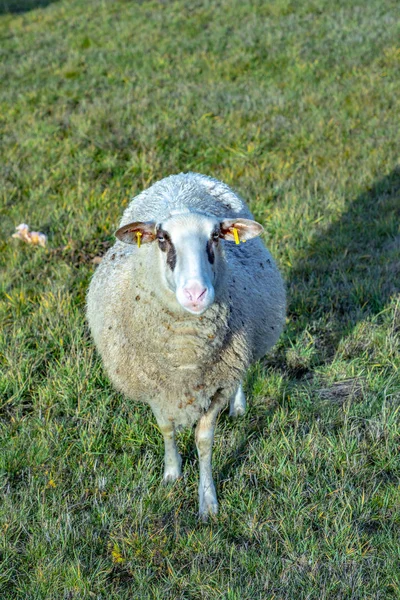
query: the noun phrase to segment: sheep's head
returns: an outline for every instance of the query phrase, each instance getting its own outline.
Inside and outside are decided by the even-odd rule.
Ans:
[[[185,213],[172,216],[162,223],[148,222],[133,222],[118,229],[115,236],[123,242],[138,245],[151,243],[158,246],[162,274],[165,286],[174,293],[179,304],[190,313],[200,315],[214,302],[216,282],[221,271],[221,259],[223,254],[220,245],[221,239],[230,242],[245,241],[257,236],[263,231],[263,227],[255,221],[240,218],[220,220],[216,217],[197,213]]]

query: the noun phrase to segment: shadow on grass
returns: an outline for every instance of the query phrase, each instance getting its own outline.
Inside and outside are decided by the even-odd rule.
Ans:
[[[358,322],[383,310],[392,296],[400,290],[400,169],[396,168],[350,203],[342,217],[325,231],[321,231],[299,258],[290,275],[288,283],[289,314],[297,336],[306,327],[310,328],[322,344],[322,362],[331,358],[343,336],[348,335]]]
[[[342,338],[349,335],[358,322],[381,312],[400,288],[400,169],[397,168],[351,202],[341,218],[327,229],[319,233],[305,250],[292,271],[287,284],[289,305],[288,310],[293,328],[288,335],[293,343],[300,339],[305,329],[312,332],[318,341],[318,364],[331,361]],[[276,406],[268,408],[268,414],[258,415],[246,426],[238,446],[225,460],[221,470],[215,474],[220,483],[229,478],[242,462],[247,452],[249,439],[256,443],[264,434],[265,421],[276,410]],[[313,368],[294,367],[288,364],[286,357],[287,347],[285,343],[273,357],[265,360],[265,364],[284,372],[289,379],[296,380],[306,375]],[[226,410],[221,419],[229,418]]]
[[[33,10],[39,8],[44,8],[58,0],[0,0],[0,15],[5,14],[19,14]]]

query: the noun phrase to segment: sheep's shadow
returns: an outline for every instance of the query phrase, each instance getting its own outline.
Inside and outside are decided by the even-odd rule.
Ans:
[[[19,14],[27,12],[39,8],[44,8],[56,1],[57,0],[0,0],[0,15],[5,14]]]
[[[291,272],[287,283],[288,299],[288,313],[293,324],[294,338],[300,336],[306,327],[314,329],[321,345],[320,362],[331,361],[342,338],[350,333],[357,323],[383,310],[393,296],[400,290],[400,169],[396,168],[349,204],[342,217],[325,230],[321,230],[302,254]],[[255,443],[263,436],[266,422],[273,415],[275,408],[271,406],[244,424],[239,418],[237,424],[243,429],[240,443],[225,459],[221,468],[215,475],[220,483],[229,478],[247,455],[249,437]],[[265,364],[284,372],[287,377],[297,380],[300,374],[288,368],[285,359],[286,348],[285,344],[272,360],[265,359]],[[228,418],[226,410],[223,419]],[[251,388],[249,395],[251,404]]]
[[[390,174],[377,181],[372,187],[359,195],[354,201],[350,201],[343,215],[326,230],[322,229],[298,258],[288,280],[288,313],[297,335],[307,326],[313,328],[327,351],[321,361],[328,360],[333,356],[342,337],[349,334],[358,322],[378,313],[384,309],[391,297],[400,290],[400,168],[395,168]]]

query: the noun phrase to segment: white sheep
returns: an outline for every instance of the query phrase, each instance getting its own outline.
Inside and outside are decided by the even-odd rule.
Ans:
[[[264,228],[253,219],[244,201],[226,185],[212,178],[193,172],[168,177],[156,183],[133,199],[125,211],[116,235],[118,240],[108,252],[93,276],[87,296],[87,316],[94,339],[108,374],[115,387],[129,398],[148,403],[153,411],[165,442],[164,482],[173,481],[181,476],[181,459],[174,439],[177,428],[197,424],[195,437],[200,467],[199,502],[201,519],[206,520],[209,513],[217,514],[218,506],[211,468],[211,458],[215,424],[218,413],[230,402],[230,415],[243,415],[246,404],[241,382],[249,365],[266,354],[279,337],[285,320],[285,292],[281,276],[269,253],[258,236]]]

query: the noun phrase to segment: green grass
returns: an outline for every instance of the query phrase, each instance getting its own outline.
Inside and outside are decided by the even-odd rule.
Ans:
[[[0,597],[5,600],[144,599],[400,599],[400,356],[400,168],[400,25],[397,0],[274,0],[262,2],[178,0],[170,2],[4,0],[0,5],[2,172],[0,211],[1,298],[0,371]],[[288,323],[276,350],[248,374],[249,412],[234,423],[224,413],[218,421],[213,463],[220,504],[220,516],[205,526],[197,521],[197,461],[192,431],[180,435],[186,478],[169,488],[161,486],[163,442],[148,408],[123,400],[110,386],[93,347],[84,318],[85,291],[95,267],[90,261],[111,243],[121,212],[133,195],[168,174],[189,170],[216,176],[241,192],[266,230],[265,239],[284,272],[288,290]],[[22,221],[50,236],[47,249],[33,248],[9,237]]]

